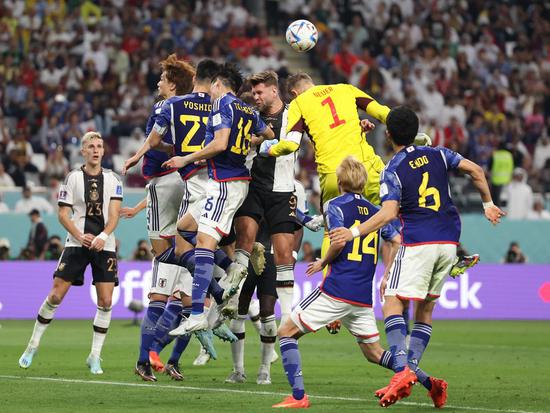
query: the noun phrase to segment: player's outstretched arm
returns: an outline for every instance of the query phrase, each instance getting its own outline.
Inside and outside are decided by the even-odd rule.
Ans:
[[[318,259],[314,262],[309,263],[306,271],[306,275],[310,276],[317,272],[321,271],[340,254],[346,243],[341,241],[331,241],[330,246],[324,258]]]
[[[358,226],[351,229],[343,227],[336,228],[330,231],[329,234],[331,242],[346,242],[358,237],[366,235],[372,232],[376,231],[392,221],[398,216],[399,208],[399,201],[389,200],[384,202],[383,203],[381,209],[369,219]]]
[[[162,136],[154,128],[149,134],[149,135],[138,151],[130,158],[126,161],[122,169],[122,175],[126,174],[128,170],[137,164],[145,154],[148,151],[152,149],[160,146],[162,141]],[[165,144],[167,145],[171,147],[171,145]]]
[[[108,221],[101,234],[95,237],[91,244],[91,249],[97,251],[102,251],[104,247],[106,239],[110,234],[114,232],[119,220],[120,212],[122,201],[118,199],[111,199],[109,203],[108,214]]]
[[[138,204],[133,207],[124,207],[120,209],[120,217],[129,219],[132,218],[144,209],[146,208],[147,202],[147,198],[143,198]]]
[[[457,168],[462,172],[471,176],[474,185],[480,194],[482,199],[485,216],[493,225],[500,223],[500,218],[506,215],[501,209],[494,205],[484,171],[479,165],[467,159],[462,159],[459,163]]]

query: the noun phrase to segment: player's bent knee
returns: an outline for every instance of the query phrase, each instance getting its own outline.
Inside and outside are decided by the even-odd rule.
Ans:
[[[168,296],[161,294],[151,293],[148,298],[149,298],[150,301],[158,301],[167,302],[168,298]]]
[[[48,302],[53,305],[57,305],[61,304],[62,300],[61,296],[55,293],[51,293],[48,297]]]
[[[109,309],[112,307],[112,299],[110,298],[106,298],[98,297],[98,299],[97,306],[102,308]]]

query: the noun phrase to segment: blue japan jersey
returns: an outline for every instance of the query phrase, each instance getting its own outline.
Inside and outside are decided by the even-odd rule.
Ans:
[[[320,288],[323,292],[335,299],[360,306],[372,307],[373,282],[378,256],[379,234],[385,240],[391,240],[399,233],[390,223],[380,230],[348,242],[338,256],[330,263],[327,275]],[[362,195],[347,193],[329,201],[327,209],[327,222],[329,231],[335,228],[357,226],[366,221],[376,213],[379,209],[361,196]]]
[[[250,180],[250,171],[245,164],[247,156],[250,150],[251,134],[262,134],[267,126],[260,117],[259,113],[251,106],[238,99],[235,95],[228,93],[215,101],[208,120],[205,145],[212,141],[216,131],[228,128],[230,132],[227,149],[208,161],[210,178],[220,181],[241,180]]]
[[[393,200],[400,202],[400,217],[402,225],[403,245],[414,245],[434,243],[459,243],[461,224],[459,214],[451,199],[449,186],[448,171],[456,168],[463,158],[460,154],[445,148],[438,147],[408,146],[393,156],[381,175],[380,197],[382,202]]]
[[[145,179],[149,179],[167,174],[172,172],[176,169],[167,170],[161,165],[171,157],[167,153],[153,149],[151,149],[145,153],[142,168],[142,173]],[[145,136],[147,137],[153,128],[160,113],[163,105],[165,101],[163,100],[154,104],[152,111],[147,123]],[[164,143],[172,144],[172,139],[169,131],[163,138]]]
[[[212,107],[209,94],[198,92],[181,96],[177,96],[167,99],[162,107],[161,112],[157,118],[155,128],[161,135],[173,137],[170,143],[174,145],[174,151],[176,156],[184,156],[198,151],[203,148],[205,140],[207,119]],[[196,171],[206,166],[198,166],[193,163],[180,169],[179,172],[183,179],[186,179],[193,175]]]

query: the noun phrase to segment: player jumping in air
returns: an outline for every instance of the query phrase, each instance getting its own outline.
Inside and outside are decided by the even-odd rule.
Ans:
[[[413,142],[418,130],[418,117],[410,108],[396,106],[387,117],[387,136],[395,153],[382,174],[380,192],[382,207],[374,216],[357,227],[343,226],[330,231],[331,242],[348,242],[377,230],[400,216],[403,224],[402,233],[403,241],[387,277],[382,282],[381,293],[385,298],[383,309],[387,339],[393,355],[395,374],[387,387],[376,391],[381,406],[386,407],[409,394],[403,392],[410,388],[411,383],[419,381],[425,386],[436,407],[441,407],[445,404],[447,396],[445,381],[430,376],[419,368],[419,364],[429,342],[432,330],[432,313],[446,278],[454,262],[461,229],[459,214],[450,197],[449,184],[449,170],[458,170],[469,175],[481,195],[485,215],[491,223],[497,224],[505,213],[492,203],[490,191],[482,168],[449,149],[414,146]],[[410,300],[415,301],[415,322],[408,349],[405,343],[406,329],[402,314],[404,306]]]
[[[214,254],[221,238],[229,233],[235,213],[242,204],[247,195],[250,178],[250,172],[245,163],[250,147],[253,134],[262,136],[268,139],[273,139],[274,135],[273,131],[267,127],[253,108],[238,99],[235,94],[242,84],[243,78],[235,67],[227,64],[220,68],[211,85],[211,97],[214,101],[212,110],[208,118],[205,147],[197,152],[181,157],[175,157],[166,162],[164,166],[181,168],[199,161],[208,159],[209,178],[207,186],[206,199],[203,205],[198,230],[195,253],[195,266],[192,295],[192,314],[173,334],[202,330],[208,328],[208,321],[204,312],[204,300],[213,276]],[[235,252],[235,261],[245,269],[240,272],[234,272],[235,276],[230,281],[232,288],[236,288],[247,271],[249,256]]]
[[[370,361],[391,369],[393,360],[390,352],[384,350],[379,344],[379,335],[372,305],[373,279],[378,258],[379,231],[374,231],[352,242],[332,242],[326,256],[308,266],[307,274],[311,275],[328,265],[328,274],[319,288],[316,289],[295,308],[290,317],[279,329],[280,348],[283,364],[289,383],[292,388],[292,395],[272,407],[279,408],[309,408],[309,400],[305,393],[300,354],[297,343],[297,339],[310,332],[314,332],[326,325],[339,319],[355,338],[364,356]],[[362,163],[351,156],[343,160],[337,171],[337,182],[343,194],[329,201],[326,209],[328,229],[340,227],[355,227],[370,218],[378,211],[378,207],[363,198],[362,194],[367,178],[366,171]],[[386,225],[381,232],[382,237],[391,243],[393,257],[400,245],[400,235],[391,225]]]
[[[97,294],[97,309],[93,324],[93,335],[91,352],[86,361],[92,374],[102,374],[100,355],[111,320],[111,307],[114,287],[118,285],[116,247],[114,232],[119,220],[119,212],[123,197],[123,188],[120,178],[110,170],[102,169],[101,164],[104,153],[103,139],[98,132],[88,132],[81,139],[81,153],[85,162],[81,168],[71,172],[60,189],[58,199],[59,210],[58,215],[60,222],[68,232],[65,246],[58,263],[54,276],[53,286],[39,310],[31,338],[25,351],[18,361],[21,368],[29,368],[38,349],[41,338],[54,317],[55,313],[71,286],[82,286],[84,282],[84,273],[88,265],[91,265],[93,281]]]

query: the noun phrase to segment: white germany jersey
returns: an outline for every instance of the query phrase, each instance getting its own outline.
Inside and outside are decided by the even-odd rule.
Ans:
[[[123,187],[120,178],[111,170],[103,169],[99,175],[89,175],[81,168],[69,173],[59,191],[58,198],[58,206],[72,206],[73,214],[71,219],[81,232],[97,235],[103,231],[108,221],[108,213],[110,200],[123,200]],[[114,252],[116,247],[114,232],[106,239],[104,250]],[[68,232],[65,247],[82,247],[81,243]]]

